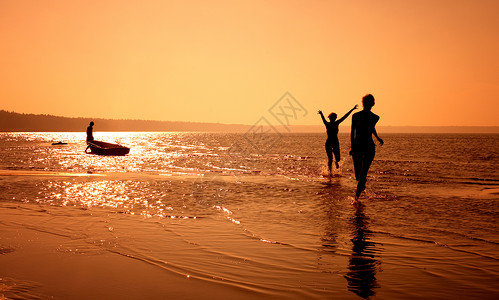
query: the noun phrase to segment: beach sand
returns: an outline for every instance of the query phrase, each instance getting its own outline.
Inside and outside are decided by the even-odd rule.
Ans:
[[[225,297],[234,297],[238,299],[254,298],[258,295],[247,289],[240,289],[236,287],[180,275],[131,257],[127,257],[116,252],[108,251],[87,245],[84,250],[72,249],[66,245],[76,238],[55,232],[50,233],[34,226],[37,222],[44,223],[44,218],[36,213],[18,213],[22,208],[15,205],[4,205],[0,210],[0,299],[137,299],[164,299],[168,298],[183,299],[219,299]]]

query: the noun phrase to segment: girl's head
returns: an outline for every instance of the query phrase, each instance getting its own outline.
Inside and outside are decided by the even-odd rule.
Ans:
[[[90,123],[90,126],[93,126],[94,124],[94,122],[92,120]]]
[[[328,117],[330,120],[331,121],[335,121],[337,117],[337,114],[333,112],[329,114]]]
[[[362,101],[364,108],[368,108],[369,109],[373,107],[375,103],[375,100],[373,96],[374,95],[368,94],[362,98]]]

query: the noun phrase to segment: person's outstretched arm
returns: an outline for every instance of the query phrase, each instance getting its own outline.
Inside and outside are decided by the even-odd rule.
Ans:
[[[359,106],[357,105],[355,105],[351,110],[346,113],[343,117],[336,121],[337,124],[339,124],[345,120],[353,111],[354,110]]]
[[[320,111],[319,109],[318,114],[320,114],[321,117],[325,126],[327,126],[328,123],[323,114],[321,110]]]
[[[374,135],[381,145],[385,144],[384,143],[384,141],[379,137],[375,128],[374,127],[373,133]]]

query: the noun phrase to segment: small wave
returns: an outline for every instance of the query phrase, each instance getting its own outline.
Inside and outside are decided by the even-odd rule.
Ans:
[[[48,299],[47,295],[42,295],[34,291],[34,290],[38,289],[41,285],[35,282],[29,281],[23,281],[11,278],[5,277],[0,279],[0,299]]]
[[[433,244],[438,246],[447,247],[448,247],[448,245],[443,243],[440,243],[436,241],[423,239],[420,238],[410,237],[399,235],[387,232],[373,230],[372,233],[384,235],[389,236],[395,238],[406,240],[419,242]]]
[[[183,277],[195,279],[206,282],[210,282],[215,284],[227,286],[255,294],[254,298],[259,298],[274,293],[281,292],[278,288],[269,287],[267,286],[264,288],[257,283],[253,283],[245,280],[245,281],[235,278],[231,278],[221,275],[216,274],[207,269],[194,268],[189,266],[170,262],[157,258],[145,255],[142,253],[126,248],[120,250],[115,248],[113,249],[108,249],[108,251],[125,257],[138,260],[151,265],[155,266]]]
[[[157,216],[165,218],[176,219],[198,219],[201,217],[191,216],[174,215],[157,215]]]
[[[481,195],[499,195],[499,188],[485,188],[485,189],[481,191]]]
[[[477,158],[478,160],[485,161],[489,161],[493,160],[497,158],[497,156],[493,154],[491,154],[489,155]]]
[[[1,247],[0,245],[0,255],[2,255],[16,251],[12,248],[6,247]]]
[[[499,186],[499,183],[495,184],[491,184],[490,182],[485,182],[469,181],[463,181],[459,183],[471,185],[489,186]]]
[[[428,239],[419,238],[413,237],[409,237],[395,234],[381,231],[372,231],[373,233],[380,234],[388,236],[395,238],[423,243],[432,244],[436,246],[443,247],[447,248],[454,251],[470,254],[497,261],[499,261],[499,258],[491,256],[481,253],[460,249],[455,246]],[[492,244],[499,245],[499,243],[493,241],[489,241],[484,239],[471,237],[467,236],[469,238],[473,240]]]
[[[384,163],[393,163],[397,164],[400,163],[406,163],[423,164],[432,164],[436,162],[426,161],[408,160],[396,160],[380,159],[376,159],[376,161]]]
[[[177,215],[157,214],[151,214],[147,212],[141,212],[123,211],[119,211],[115,213],[121,214],[134,215],[140,215],[151,218],[151,217],[155,217],[171,219],[200,219],[204,217],[194,216]]]
[[[232,213],[233,215],[232,211],[231,211],[225,207],[216,205],[212,207],[226,214],[226,218],[232,222],[233,223],[239,225],[241,224],[241,222],[231,217]]]
[[[464,178],[462,182],[464,184],[468,184],[481,185],[490,186],[494,187],[499,186],[499,180],[486,178]]]

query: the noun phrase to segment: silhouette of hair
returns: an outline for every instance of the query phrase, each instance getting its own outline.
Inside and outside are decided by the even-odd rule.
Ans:
[[[362,98],[362,102],[364,107],[370,107],[374,106],[375,100],[372,94],[367,94]]]
[[[94,122],[92,120],[90,123],[90,126],[93,126],[94,124]]]
[[[333,112],[329,114],[328,117],[330,119],[336,119],[337,118],[337,114]]]

